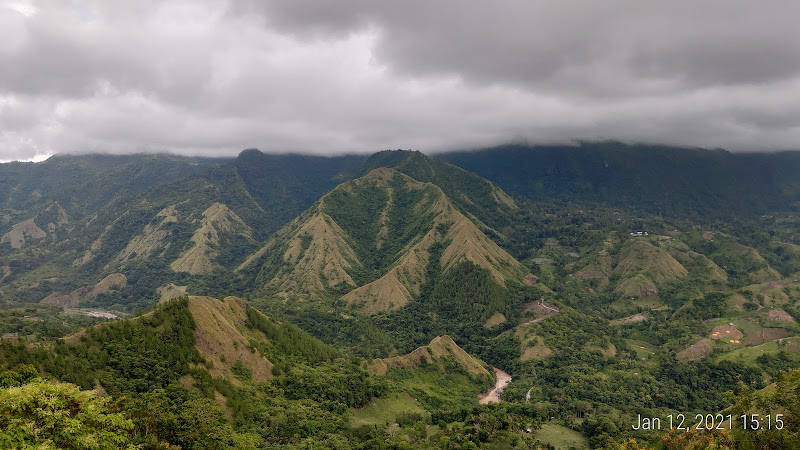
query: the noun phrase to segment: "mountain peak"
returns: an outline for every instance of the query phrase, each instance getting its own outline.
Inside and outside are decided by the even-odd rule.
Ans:
[[[411,160],[415,160],[428,159],[428,157],[419,151],[405,150],[397,149],[399,150],[386,150],[375,153],[368,158],[364,166],[364,171],[368,172],[377,167],[398,167]]]
[[[254,157],[262,155],[264,155],[265,154],[258,149],[256,148],[247,148],[249,149],[242,150],[237,157],[238,158],[243,158]]]

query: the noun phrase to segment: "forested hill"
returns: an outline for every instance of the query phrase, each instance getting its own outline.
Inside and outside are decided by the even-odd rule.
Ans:
[[[571,202],[588,205],[597,203],[672,217],[709,217],[722,218],[734,215],[758,215],[797,207],[800,200],[800,152],[766,153],[731,153],[726,151],[639,145],[627,145],[615,142],[583,143],[578,146],[525,146],[511,145],[476,151],[447,153],[436,156],[442,159],[491,180],[509,194],[538,201]]]
[[[434,184],[421,182],[395,169],[379,167],[360,178],[340,185],[328,193],[295,220],[276,233],[264,247],[247,260],[240,270],[255,277],[255,287],[262,293],[311,299],[339,298],[363,312],[372,313],[395,310],[424,295],[427,288],[433,288],[438,274],[455,274],[460,264],[467,262],[488,275],[487,283],[502,289],[506,282],[521,283],[527,272],[516,260],[485,235],[474,222],[460,212],[443,190]],[[495,212],[512,208],[514,202],[490,183],[483,181],[486,186],[498,192],[495,196],[474,201],[462,193],[461,198],[473,205],[480,203]],[[489,308],[485,319],[498,311]]]

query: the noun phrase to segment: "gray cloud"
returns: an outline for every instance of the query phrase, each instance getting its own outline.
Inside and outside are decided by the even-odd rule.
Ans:
[[[450,0],[423,2],[240,0],[107,2],[99,0],[0,1],[0,161],[56,152],[112,151],[168,151],[187,154],[232,154],[253,145],[267,151],[362,152],[401,147],[432,151],[497,144],[512,140],[547,143],[592,139],[613,139],[746,150],[797,149],[800,137],[800,29],[793,24],[800,10],[795,1],[754,2],[735,0],[648,2],[629,0],[554,2],[507,1],[488,4]]]
[[[310,2],[273,0],[256,3],[267,24],[300,37],[326,29],[332,35],[355,31],[368,24],[381,29],[383,36],[375,53],[400,74],[452,74],[481,83],[514,83],[526,86],[555,88],[569,95],[582,86],[590,93],[605,94],[599,86],[607,84],[606,90],[624,93],[630,88],[653,84],[654,80],[673,80],[687,88],[710,85],[767,82],[796,76],[800,67],[800,34],[795,23],[800,7],[793,1],[775,1],[761,4],[740,0],[677,1],[656,3],[631,0],[551,2],[509,1],[489,4],[454,0],[393,2],[349,1],[317,8]],[[619,75],[633,78],[638,86],[620,86]]]

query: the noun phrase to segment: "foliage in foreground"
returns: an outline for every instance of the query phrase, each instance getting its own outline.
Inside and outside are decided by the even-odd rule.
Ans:
[[[133,422],[121,413],[112,411],[107,398],[99,396],[96,391],[81,391],[77,386],[68,383],[50,382],[37,378],[23,385],[0,390],[0,448],[21,448],[32,447],[49,449],[54,448],[86,449],[99,448],[122,448],[131,447],[130,433],[133,427]]]

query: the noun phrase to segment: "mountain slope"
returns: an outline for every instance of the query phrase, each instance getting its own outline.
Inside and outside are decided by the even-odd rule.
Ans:
[[[461,261],[469,261],[489,271],[495,283],[504,286],[507,280],[520,282],[526,272],[521,265],[478,229],[476,225],[461,213],[437,185],[418,181],[394,169],[382,167],[373,170],[361,178],[343,184],[324,196],[309,210],[276,234],[264,248],[250,258],[240,269],[257,271],[256,283],[266,291],[286,297],[294,295],[307,298],[340,297],[347,303],[367,313],[400,308],[418,296],[428,277],[429,265],[437,265],[445,274]]]
[[[194,344],[206,364],[209,374],[213,377],[220,377],[236,384],[241,384],[232,371],[235,364],[249,369],[251,381],[260,382],[271,377],[273,364],[262,353],[250,351],[250,340],[264,339],[263,335],[252,329],[252,325],[248,324],[247,303],[235,297],[227,297],[221,300],[208,297],[189,297],[188,309],[197,325],[194,331]]]
[[[244,301],[235,297],[217,298],[193,296],[175,299],[161,304],[148,313],[128,319],[98,324],[65,338],[58,344],[37,344],[17,349],[28,356],[16,354],[17,350],[11,346],[0,348],[4,363],[12,364],[21,357],[36,363],[41,371],[62,380],[75,383],[85,388],[100,386],[113,395],[141,393],[178,382],[186,386],[198,385],[203,379],[217,378],[236,387],[251,382],[262,382],[273,377],[273,364],[313,364],[332,360],[338,353],[290,324],[279,323],[253,309]]]
[[[252,232],[250,227],[237,215],[226,206],[220,203],[216,202],[203,212],[203,217],[200,222],[200,227],[195,230],[191,238],[194,245],[169,265],[175,272],[184,272],[194,275],[210,272],[214,267],[218,251],[214,248],[221,243],[221,234],[231,234],[241,237],[252,239]]]

